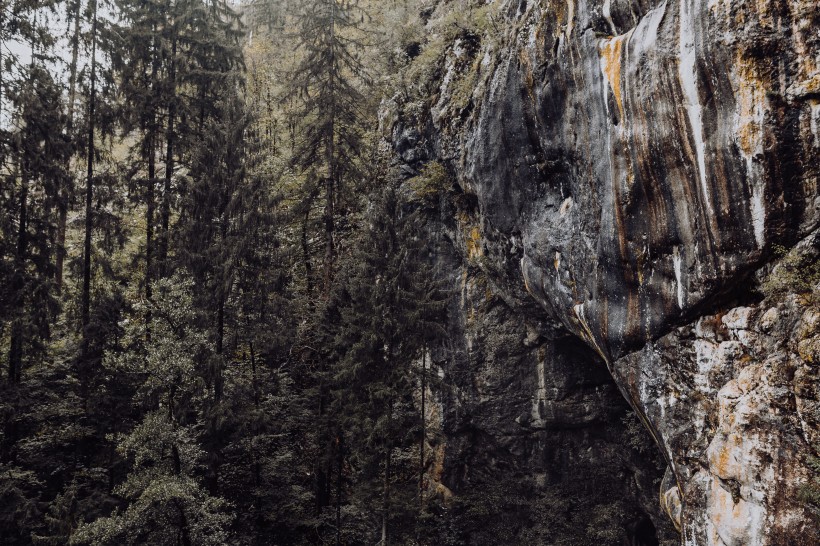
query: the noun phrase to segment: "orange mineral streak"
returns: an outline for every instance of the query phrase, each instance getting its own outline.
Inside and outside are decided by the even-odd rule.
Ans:
[[[738,137],[738,144],[743,154],[748,157],[752,157],[756,154],[762,153],[763,149],[762,138],[763,127],[766,105],[766,96],[765,91],[768,82],[760,81],[757,76],[755,64],[751,61],[742,57],[735,60],[738,73],[738,81],[736,91],[736,99],[738,103],[739,132]]]
[[[468,257],[470,260],[474,260],[482,256],[483,256],[483,250],[481,244],[481,233],[479,227],[473,226],[467,234],[466,239]]]
[[[600,50],[603,66],[603,71],[612,90],[619,110],[620,119],[624,119],[624,109],[621,88],[621,59],[623,44],[631,35],[630,33],[620,36],[605,40],[601,44]]]
[[[731,471],[732,470],[730,465],[733,463],[733,459],[731,451],[728,447],[719,450],[712,460],[713,471],[715,475],[726,478],[732,476]]]

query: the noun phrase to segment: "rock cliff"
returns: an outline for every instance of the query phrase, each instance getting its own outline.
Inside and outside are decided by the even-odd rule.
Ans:
[[[498,416],[490,428],[505,439],[530,429],[564,423],[594,432],[613,419],[612,383],[599,377],[605,368],[652,434],[669,466],[661,490],[662,504],[687,544],[741,545],[817,544],[819,524],[799,495],[810,476],[809,460],[817,446],[817,306],[811,291],[816,290],[817,230],[820,220],[820,9],[815,0],[519,0],[492,2],[431,2],[424,14],[430,35],[425,76],[384,106],[383,128],[408,176],[424,177],[425,166],[437,161],[453,178],[443,197],[451,206],[438,209],[440,230],[455,250],[441,269],[462,272],[461,302],[453,302],[462,318],[462,372],[471,378],[471,406]],[[537,381],[514,395],[533,403],[530,411],[512,415],[523,405],[486,395],[495,374],[535,368]],[[486,351],[487,337],[470,331],[469,284],[479,277],[488,285],[486,298],[505,310],[482,313],[480,331],[515,332]],[[442,427],[464,424],[458,400],[449,402]],[[801,280],[766,290],[783,271]],[[584,449],[557,441],[549,449],[574,454]],[[450,461],[476,451],[450,444]],[[449,374],[459,358],[443,358]],[[784,260],[782,253],[797,244],[798,250]],[[526,446],[516,447],[527,462]],[[457,475],[451,464],[447,480]]]

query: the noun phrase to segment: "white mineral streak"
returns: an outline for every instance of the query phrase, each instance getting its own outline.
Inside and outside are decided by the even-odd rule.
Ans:
[[[698,170],[706,209],[709,214],[713,214],[711,199],[708,187],[705,153],[705,143],[703,138],[702,115],[702,108],[700,104],[697,85],[695,29],[696,20],[694,16],[700,0],[681,0],[680,9],[679,74],[682,90],[685,96],[686,106],[692,132],[692,139],[694,143],[697,158]]]
[[[692,522],[687,524],[685,528],[684,539],[684,546],[704,546],[698,544],[696,539],[697,535],[698,528],[696,523]]]
[[[765,246],[765,228],[766,220],[765,189],[761,166],[754,159],[763,155],[763,139],[767,104],[766,91],[750,66],[742,65],[732,72],[736,90],[737,109],[734,118],[734,128],[739,150],[745,161],[747,178],[752,190],[752,198],[750,204],[754,235],[758,248]]]
[[[611,0],[605,0],[603,6],[603,14],[605,18],[609,25],[612,35],[617,35],[617,30],[611,16]]]
[[[565,35],[568,40],[570,36],[574,27],[575,7],[575,0],[567,0],[567,16],[566,31]]]
[[[537,27],[535,25],[531,25],[529,28],[528,42],[528,46],[531,51],[536,47],[537,43],[537,39],[538,31]]]
[[[667,4],[666,0],[662,4],[647,13],[633,31],[633,36],[630,42],[642,52],[647,52],[653,49],[657,41],[658,33],[660,25],[664,17]]]
[[[673,250],[673,262],[676,284],[677,300],[679,308],[683,309],[685,302],[684,286],[682,280],[682,257],[678,246],[675,246]]]
[[[759,249],[765,245],[765,227],[766,211],[764,189],[761,182],[753,183],[752,208],[752,215],[755,239]]]
[[[573,200],[570,196],[564,200],[559,210],[559,213],[561,217],[565,216],[573,206]]]

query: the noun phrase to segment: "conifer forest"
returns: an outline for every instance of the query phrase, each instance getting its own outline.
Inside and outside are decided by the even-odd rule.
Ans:
[[[553,0],[0,0],[0,545],[435,545],[754,546],[814,544],[820,524],[820,279],[816,197],[820,113],[806,58],[820,58],[820,40],[795,21],[769,31],[762,52],[737,54],[731,71],[709,61],[739,44],[757,42],[755,2],[737,2],[745,27],[719,30],[722,2],[593,0],[585,4]],[[813,0],[771,0],[783,17],[820,22]],[[760,62],[789,68],[763,93],[762,79],[773,73]],[[663,77],[645,75],[668,59]]]

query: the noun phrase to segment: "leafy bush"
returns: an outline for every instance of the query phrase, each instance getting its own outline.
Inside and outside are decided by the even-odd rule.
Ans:
[[[449,174],[443,165],[437,161],[432,161],[423,167],[420,174],[410,179],[408,183],[413,192],[415,198],[419,200],[428,200],[437,198],[451,189],[452,185],[452,180]]]

